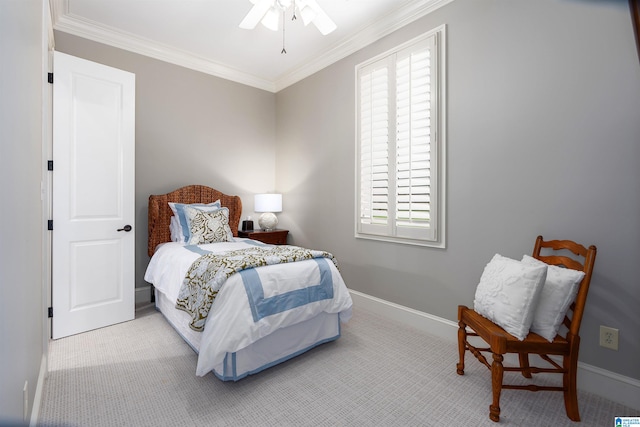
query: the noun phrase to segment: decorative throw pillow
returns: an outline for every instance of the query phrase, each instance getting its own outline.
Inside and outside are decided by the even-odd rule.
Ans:
[[[585,276],[584,272],[552,265],[548,265],[547,274],[533,318],[530,330],[545,338],[551,343],[556,336],[561,324],[570,305],[574,301],[579,288],[580,283]],[[543,262],[525,254],[521,262],[531,265],[547,265]]]
[[[211,212],[207,212],[197,208],[185,206],[184,210],[188,225],[189,235],[186,241],[187,244],[204,244],[208,243],[232,241],[233,235],[229,225],[229,212],[228,208],[224,207]]]
[[[496,254],[486,266],[476,290],[474,304],[475,311],[492,321],[520,340],[524,339],[528,334],[540,293],[545,280],[547,269],[546,265],[530,265]]]
[[[187,221],[184,212],[184,207],[186,206],[197,207],[204,211],[213,211],[220,208],[222,203],[218,200],[208,204],[201,203],[187,204],[169,202],[169,205],[172,210],[173,214],[177,221],[170,224],[170,229],[173,227],[171,235],[172,241],[180,243],[185,243],[188,239],[189,234]]]

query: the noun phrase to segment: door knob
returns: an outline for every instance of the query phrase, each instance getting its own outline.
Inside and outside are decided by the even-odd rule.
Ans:
[[[130,225],[125,225],[124,228],[118,229],[117,230],[118,232],[123,231],[128,232],[132,230],[132,226]]]

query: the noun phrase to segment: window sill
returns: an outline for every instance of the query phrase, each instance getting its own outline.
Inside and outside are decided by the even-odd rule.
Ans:
[[[370,240],[392,243],[415,246],[429,247],[433,248],[442,249],[446,249],[446,245],[445,241],[433,241],[421,240],[402,238],[397,238],[390,236],[376,235],[360,233],[356,233],[354,237],[357,239]]]

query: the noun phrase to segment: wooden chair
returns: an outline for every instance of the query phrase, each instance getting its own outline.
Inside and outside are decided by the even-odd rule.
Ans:
[[[532,332],[522,341],[513,336],[500,327],[468,307],[461,305],[458,308],[459,329],[458,334],[459,356],[460,360],[457,366],[457,373],[463,376],[465,351],[469,350],[478,360],[489,368],[491,372],[493,401],[490,407],[489,418],[495,422],[499,422],[500,410],[499,402],[502,389],[517,389],[533,391],[546,390],[563,391],[567,416],[574,421],[580,421],[576,383],[578,356],[580,340],[579,331],[597,250],[595,246],[585,247],[572,241],[564,240],[543,241],[542,236],[537,236],[533,252],[533,257],[550,265],[557,265],[585,272],[574,302],[570,307],[564,319],[563,325],[568,329],[562,337],[559,333],[552,342]],[[525,385],[517,385],[503,384],[504,371],[521,372],[524,377],[529,378],[536,373],[562,373],[563,379],[562,387],[540,386],[535,384]],[[553,367],[541,368],[529,365],[529,354],[537,354]],[[505,353],[518,353],[520,366],[502,366]],[[482,338],[489,346],[481,348],[471,345],[468,340],[468,336],[476,336]],[[585,259],[583,264],[568,256],[567,250]],[[488,362],[481,352],[492,353],[492,364]],[[560,365],[548,355],[562,356],[562,365]],[[545,254],[540,253],[545,248]]]

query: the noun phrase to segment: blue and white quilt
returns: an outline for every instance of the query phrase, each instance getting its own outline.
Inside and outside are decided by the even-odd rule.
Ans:
[[[150,262],[145,278],[173,301],[185,301],[204,316],[192,316],[192,321],[203,329],[196,374],[202,376],[220,366],[226,354],[237,352],[279,329],[305,321],[323,313],[340,313],[341,322],[347,322],[351,315],[352,300],[331,254],[289,246],[276,247],[247,239],[234,239],[234,241],[200,245],[185,245],[177,243],[166,243],[159,247]],[[226,268],[218,275],[208,276],[204,273],[211,260],[220,260],[224,254],[233,255],[238,262],[223,262]],[[184,285],[189,274],[203,277],[210,281],[210,292],[197,292]],[[208,306],[205,300],[208,293],[216,297]],[[249,263],[242,261],[242,254],[252,254],[247,259]],[[257,262],[260,266],[256,267],[250,264]],[[236,274],[230,274],[230,270],[235,270]]]

